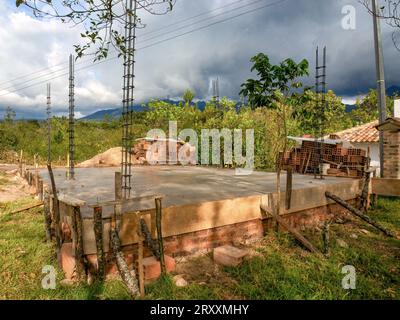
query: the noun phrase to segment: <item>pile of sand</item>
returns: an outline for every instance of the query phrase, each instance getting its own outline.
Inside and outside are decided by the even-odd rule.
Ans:
[[[78,164],[77,167],[81,167],[85,168],[90,167],[101,167],[116,166],[120,166],[121,164],[121,147],[115,147],[97,155],[90,159],[85,161]]]
[[[189,164],[196,165],[196,148],[183,141],[167,139],[153,138],[141,138],[136,140],[135,144],[132,148],[132,165],[138,165],[153,164],[167,164],[176,163],[176,161],[170,161],[168,155],[169,143],[173,142],[176,147],[176,154],[183,156],[184,160],[180,159],[178,160],[186,162],[183,164]],[[78,164],[77,167],[104,167],[121,166],[121,147],[115,147],[97,155],[90,159]]]

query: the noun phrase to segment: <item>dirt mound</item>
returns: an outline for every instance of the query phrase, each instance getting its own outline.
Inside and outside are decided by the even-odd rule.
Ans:
[[[121,147],[115,147],[97,155],[90,159],[85,161],[78,164],[77,167],[84,167],[82,168],[91,167],[99,167],[116,166],[120,166],[121,162]]]
[[[189,164],[196,165],[196,148],[185,142],[178,140],[154,138],[138,138],[132,148],[132,165],[157,164],[177,164],[176,160],[172,161],[169,157],[169,151],[170,143],[173,142],[172,146],[176,145],[176,154],[179,158],[179,161],[183,164]],[[78,164],[77,167],[104,167],[121,166],[121,147],[115,147],[97,155],[90,159]]]

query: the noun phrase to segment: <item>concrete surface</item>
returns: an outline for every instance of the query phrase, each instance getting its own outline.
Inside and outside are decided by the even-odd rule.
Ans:
[[[275,191],[276,173],[254,172],[250,175],[244,176],[235,176],[235,170],[193,166],[133,166],[133,185],[132,197],[156,194],[164,194],[163,207],[176,206],[243,197],[267,194]],[[66,180],[66,169],[54,169],[56,184],[60,197],[64,195],[85,201],[88,206],[101,202],[114,200],[114,173],[119,168],[76,168],[75,180]],[[352,179],[333,177],[327,177],[323,180],[315,179],[311,176],[295,174],[293,178],[293,190],[338,184],[347,181],[354,181]],[[39,171],[46,185],[50,185],[47,169]],[[135,209],[142,210],[151,208],[152,204],[144,203],[138,203]],[[285,191],[286,177],[283,172],[281,179],[281,190]]]

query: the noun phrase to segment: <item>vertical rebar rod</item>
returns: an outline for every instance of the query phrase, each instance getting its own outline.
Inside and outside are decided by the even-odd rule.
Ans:
[[[51,162],[51,85],[49,82],[47,85],[47,105],[46,110],[47,116],[48,136],[48,150],[47,163],[50,164]]]
[[[68,177],[70,179],[74,179],[74,153],[75,149],[74,142],[74,107],[75,109],[74,102],[75,104],[74,97],[74,59],[73,55],[70,55],[69,60],[69,130],[68,128],[69,136],[69,161],[68,166],[69,170]]]
[[[315,91],[316,95],[315,100],[315,109],[318,113],[319,107],[319,91],[320,93],[319,84],[320,86],[319,79],[319,49],[317,46],[316,51],[316,56],[315,79]],[[314,173],[314,178],[317,178],[317,170],[315,164],[313,169]],[[315,144],[317,145],[318,143],[318,139],[316,135],[315,140]]]
[[[318,178],[323,179],[323,159],[324,137],[325,132],[324,128],[325,124],[325,119],[324,121],[326,106],[326,45],[323,49],[323,60],[322,65],[319,65],[319,50],[317,46],[316,53],[316,77],[315,85],[316,99],[315,104],[316,113],[318,116],[318,133],[319,137],[315,139],[318,151],[318,168],[314,165],[314,178]]]
[[[136,21],[137,0],[126,0],[125,43],[124,65],[123,88],[123,94],[122,125],[122,159],[121,163],[122,185],[122,195],[124,199],[129,198],[131,193],[132,163],[131,151],[132,145],[132,128],[133,106],[134,99],[133,95],[134,87],[135,44],[136,36]]]

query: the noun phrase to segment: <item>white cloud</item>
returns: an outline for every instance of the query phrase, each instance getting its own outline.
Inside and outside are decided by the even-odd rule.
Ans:
[[[311,86],[314,81],[314,52],[317,45],[328,47],[328,88],[345,97],[344,101],[353,102],[355,96],[364,94],[375,82],[372,28],[372,19],[357,1],[353,1],[357,9],[357,30],[345,32],[341,27],[341,7],[349,1],[324,2],[317,0],[296,0],[260,10],[254,13],[148,48],[139,50],[136,59],[135,98],[139,103],[151,98],[179,97],[186,88],[194,89],[198,98],[210,97],[209,80],[218,76],[220,80],[220,94],[236,99],[241,85],[250,75],[250,58],[260,51],[269,55],[273,63],[277,63],[288,57],[298,60],[306,58],[310,61],[310,76],[306,82]],[[9,105],[19,112],[45,116],[46,86],[47,79],[67,72],[68,55],[73,51],[73,45],[80,41],[80,30],[53,20],[42,21],[36,20],[20,9],[16,9],[13,1],[0,1],[0,41],[3,45],[0,51],[0,110]],[[102,108],[121,106],[122,69],[121,60],[113,60],[88,68],[91,63],[89,59],[76,62],[76,112],[85,115]],[[180,0],[173,11],[165,16],[143,15],[143,20],[147,25],[146,30],[138,30],[138,48],[189,30],[171,31],[165,36],[146,42],[144,34],[163,26],[172,24],[194,15],[234,2],[234,0]],[[400,54],[391,43],[391,29],[383,24],[387,84],[399,84],[400,70],[397,63]],[[68,102],[68,78],[64,76],[51,80],[54,113],[66,113]],[[33,73],[44,68],[49,69],[22,79],[4,83],[21,75]],[[236,6],[248,4],[249,0],[243,0]],[[22,89],[38,82],[43,83]],[[20,89],[16,93],[4,94]],[[221,17],[201,25],[221,19]]]

